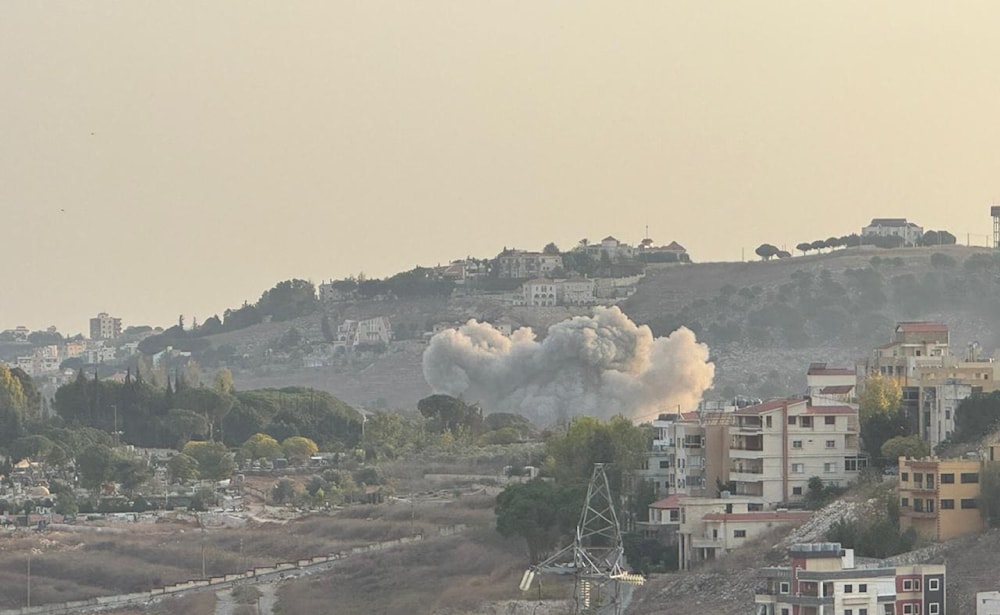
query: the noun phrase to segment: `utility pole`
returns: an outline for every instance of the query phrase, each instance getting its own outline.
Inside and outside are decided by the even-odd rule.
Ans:
[[[32,552],[30,547],[28,551],[27,568],[27,607],[31,608],[31,564]]]

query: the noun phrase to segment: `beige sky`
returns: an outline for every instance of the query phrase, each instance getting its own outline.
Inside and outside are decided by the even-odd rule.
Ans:
[[[359,273],[377,276],[469,255],[492,256],[505,246],[539,249],[550,240],[567,249],[583,237],[639,241],[646,224],[657,243],[678,240],[697,261],[736,260],[762,242],[786,245],[856,231],[873,216],[903,216],[983,245],[992,231],[988,206],[1000,196],[1000,2],[889,1],[642,2],[316,1],[37,2],[6,0],[0,3],[0,214],[7,267],[0,293],[0,327],[57,325],[65,334],[85,330],[89,316],[107,310],[130,324],[171,324],[180,313],[202,320],[293,276],[319,281]]]

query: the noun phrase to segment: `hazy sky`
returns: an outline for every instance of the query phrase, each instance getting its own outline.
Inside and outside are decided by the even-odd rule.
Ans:
[[[737,260],[763,241],[790,247],[801,241],[855,232],[873,216],[902,216],[983,245],[992,231],[988,205],[1000,199],[1000,8],[997,2],[890,1],[628,2],[335,1],[0,1],[0,216],[6,265],[0,293],[0,329],[23,324],[35,329],[55,324],[66,334],[86,330],[88,317],[105,310],[132,324],[170,325],[181,313],[201,319],[257,297],[279,280],[300,276],[318,282],[361,272],[373,277],[469,255],[492,256],[505,246],[538,249],[550,240],[567,249],[583,237],[639,241],[646,225],[657,244],[679,240],[697,261]]]

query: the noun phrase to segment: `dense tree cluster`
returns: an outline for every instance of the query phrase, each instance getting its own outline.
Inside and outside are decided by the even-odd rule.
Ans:
[[[539,479],[509,486],[498,496],[496,504],[497,530],[505,536],[518,536],[525,540],[531,561],[536,562],[548,555],[555,546],[569,539],[579,517],[595,463],[604,463],[613,497],[616,502],[625,502],[625,509],[620,512],[642,518],[652,498],[650,493],[640,497],[645,491],[630,483],[627,478],[644,460],[651,436],[647,428],[636,426],[623,417],[616,417],[605,423],[591,417],[578,417],[569,424],[565,432],[550,435],[546,442],[546,462],[543,469],[545,474],[555,480],[548,481]]]

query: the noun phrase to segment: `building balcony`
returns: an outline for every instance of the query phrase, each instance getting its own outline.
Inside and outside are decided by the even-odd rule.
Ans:
[[[739,483],[760,483],[763,479],[763,472],[756,473],[752,472],[738,472],[731,470],[729,476],[730,480]]]
[[[900,507],[900,516],[915,519],[933,519],[938,516],[938,512],[916,511],[909,507]]]
[[[735,448],[731,447],[729,450],[730,459],[762,459],[766,453],[762,450],[756,450],[748,448]]]
[[[709,537],[691,537],[691,544],[692,548],[702,548],[721,549],[723,546],[721,539]]]

